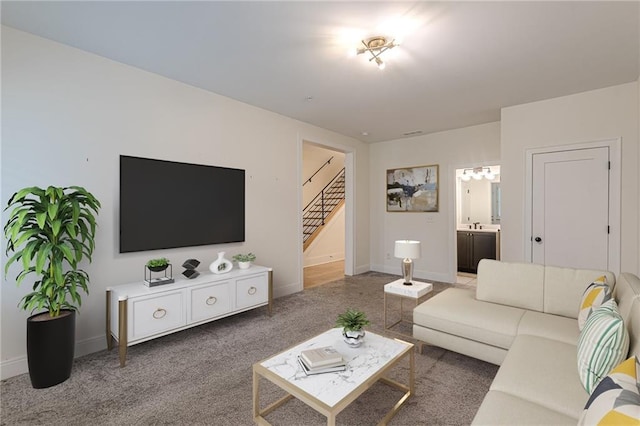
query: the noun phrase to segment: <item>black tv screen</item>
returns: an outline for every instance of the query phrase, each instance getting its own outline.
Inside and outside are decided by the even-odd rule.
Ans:
[[[122,155],[120,159],[120,253],[245,241],[245,170],[150,159]]]

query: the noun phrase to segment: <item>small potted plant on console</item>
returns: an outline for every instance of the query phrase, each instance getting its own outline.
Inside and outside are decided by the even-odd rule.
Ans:
[[[234,255],[232,259],[238,263],[240,269],[247,269],[251,266],[251,262],[253,262],[256,258],[256,257],[253,253],[249,253],[247,254],[240,254]]]
[[[347,311],[337,316],[336,325],[343,328],[343,336],[346,343],[352,347],[357,347],[361,345],[364,339],[365,333],[363,327],[370,324],[370,322],[367,318],[364,312],[354,309],[349,308]]]
[[[152,259],[148,261],[146,265],[148,269],[154,272],[160,272],[168,268],[170,261],[166,258],[158,258],[156,259]]]

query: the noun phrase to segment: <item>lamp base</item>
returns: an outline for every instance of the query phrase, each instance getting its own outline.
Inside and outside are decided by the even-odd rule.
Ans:
[[[413,264],[412,259],[408,258],[404,258],[402,262],[402,268],[404,280],[403,285],[412,285]]]

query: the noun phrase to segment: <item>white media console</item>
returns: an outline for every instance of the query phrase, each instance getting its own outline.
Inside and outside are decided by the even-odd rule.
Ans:
[[[110,351],[114,345],[114,339],[118,342],[120,366],[124,366],[126,362],[127,347],[133,345],[231,315],[263,306],[268,304],[268,315],[272,314],[272,268],[253,265],[247,269],[236,269],[224,274],[205,273],[193,279],[176,279],[175,283],[152,287],[146,286],[143,281],[107,288],[106,293],[106,329],[107,346]]]

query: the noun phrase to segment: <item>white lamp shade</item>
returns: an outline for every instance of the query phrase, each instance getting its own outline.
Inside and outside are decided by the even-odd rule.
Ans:
[[[416,259],[420,258],[420,241],[408,240],[399,240],[395,242],[394,256],[397,258],[403,258]]]

